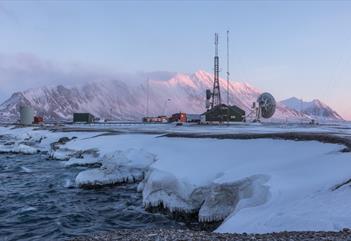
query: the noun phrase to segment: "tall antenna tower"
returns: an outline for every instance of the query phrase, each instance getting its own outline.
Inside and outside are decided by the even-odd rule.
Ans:
[[[150,89],[149,84],[149,78],[147,78],[147,98],[146,113],[146,117],[149,117],[149,104],[150,100],[149,93],[149,87]]]
[[[214,67],[214,82],[212,96],[211,108],[221,104],[221,98],[219,80],[219,65],[218,46],[218,33],[215,33],[215,48]]]
[[[227,107],[228,105],[227,114],[227,121],[229,124],[229,82],[230,78],[229,65],[229,30],[227,30]]]

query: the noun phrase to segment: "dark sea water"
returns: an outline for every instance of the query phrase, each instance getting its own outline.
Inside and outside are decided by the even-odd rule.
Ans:
[[[47,160],[45,155],[6,155],[0,154],[0,240],[65,240],[75,236],[119,229],[174,227],[181,228],[182,225],[162,215],[148,213],[143,210],[141,193],[136,192],[136,184],[117,187],[110,187],[94,190],[82,190],[74,186],[74,180],[79,171],[84,169],[79,167],[65,168],[60,161]]]

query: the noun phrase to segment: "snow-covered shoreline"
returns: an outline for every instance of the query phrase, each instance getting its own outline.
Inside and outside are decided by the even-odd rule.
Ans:
[[[173,130],[178,134],[177,138],[171,138],[157,134],[131,133],[103,135],[105,130],[101,129],[96,132],[52,132],[43,129],[37,130],[30,128],[8,128],[0,127],[1,135],[9,135],[14,140],[12,145],[5,146],[11,151],[25,142],[36,151],[47,151],[52,158],[62,161],[64,166],[81,165],[86,167],[76,178],[76,186],[89,187],[135,182],[139,183],[138,189],[143,195],[144,208],[162,206],[171,212],[196,213],[199,222],[224,222],[218,227],[217,232],[262,233],[284,231],[324,230],[329,231],[337,231],[351,226],[351,213],[347,205],[351,200],[351,191],[347,185],[341,186],[337,189],[332,188],[351,178],[349,171],[351,167],[350,154],[342,151],[348,143],[335,144],[334,139],[326,138],[324,142],[332,142],[333,144],[308,139],[299,141],[274,139],[243,138],[246,140],[231,138],[213,138],[215,134],[223,134],[224,128],[218,128],[210,132],[211,136],[198,136],[190,138],[185,135],[193,133],[191,129],[182,128]],[[318,129],[318,135],[344,137],[351,131],[331,127],[324,130]],[[262,133],[281,134],[282,131],[261,127],[254,127],[250,133]],[[68,141],[56,146],[54,151],[49,145],[64,137],[68,137]],[[300,134],[302,127],[288,131]],[[169,134],[170,127],[164,134]]]

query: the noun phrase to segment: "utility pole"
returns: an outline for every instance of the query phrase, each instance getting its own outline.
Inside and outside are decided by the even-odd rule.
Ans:
[[[171,99],[167,99],[164,104],[163,110],[163,114],[165,117],[166,113],[166,108],[169,101],[170,103]]]
[[[303,110],[303,98],[301,98],[300,106],[301,120],[301,124],[302,124],[304,120],[303,113],[304,115]]]

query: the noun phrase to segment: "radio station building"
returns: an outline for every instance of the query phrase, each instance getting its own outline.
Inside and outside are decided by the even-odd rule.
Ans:
[[[90,123],[94,122],[95,118],[92,114],[88,113],[74,113],[73,116],[73,122],[76,123]]]
[[[227,122],[225,121],[234,122],[245,122],[245,111],[238,107],[234,105],[232,106],[228,106],[224,104],[222,104],[214,107],[201,115],[201,122],[204,123],[208,123]]]

